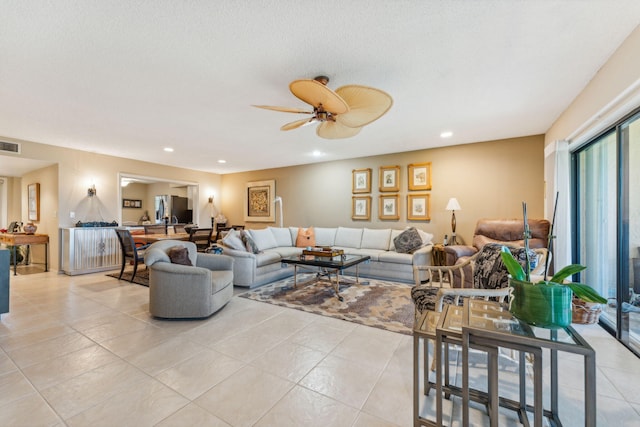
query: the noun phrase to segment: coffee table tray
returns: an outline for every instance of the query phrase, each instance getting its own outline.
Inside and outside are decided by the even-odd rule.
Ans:
[[[344,255],[344,250],[340,249],[335,249],[328,247],[318,247],[310,249],[305,249],[301,252],[303,256],[308,256],[306,255],[312,256],[332,258],[338,256]]]

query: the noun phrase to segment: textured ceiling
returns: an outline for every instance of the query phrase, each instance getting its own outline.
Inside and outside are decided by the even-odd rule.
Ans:
[[[297,0],[89,1],[64,0],[50,1],[0,0],[0,136],[20,139],[218,173],[226,173],[317,162],[544,133],[596,73],[640,21],[640,1],[634,0],[467,0],[449,1],[409,0],[327,0],[322,2]],[[252,108],[252,104],[306,107],[288,91],[288,82],[321,74],[330,76],[329,88],[355,83],[380,88],[394,97],[394,106],[385,116],[364,128],[358,136],[340,141],[317,138],[313,125],[282,133],[279,126],[297,119],[297,115]],[[11,168],[0,157],[0,175],[11,175]],[[446,129],[454,133],[447,141],[438,136]],[[172,154],[161,150],[167,145],[176,149]],[[323,154],[314,158],[314,149]]]

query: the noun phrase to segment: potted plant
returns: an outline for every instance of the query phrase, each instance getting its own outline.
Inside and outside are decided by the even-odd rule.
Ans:
[[[510,310],[514,316],[532,325],[550,328],[564,327],[569,325],[572,320],[572,295],[586,303],[604,304],[608,301],[592,288],[586,284],[566,282],[567,278],[587,268],[578,264],[572,264],[564,267],[547,280],[546,267],[542,279],[534,283],[531,279],[528,240],[530,236],[527,218],[526,203],[523,202],[524,224],[524,240],[526,259],[524,268],[513,256],[510,250],[506,247],[502,248],[501,258],[510,275],[510,286],[513,290],[510,302]],[[547,250],[550,251],[553,234],[553,221],[549,235]]]

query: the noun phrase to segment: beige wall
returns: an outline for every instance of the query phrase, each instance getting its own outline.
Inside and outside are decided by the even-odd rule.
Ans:
[[[49,213],[57,211],[58,205],[58,166],[54,165],[30,172],[24,175],[21,180],[21,219],[23,223],[33,222],[38,228],[36,233],[49,234],[50,238],[50,245],[51,253],[58,253],[57,229],[58,227],[56,218]],[[40,206],[40,213],[38,221],[32,221],[28,219],[28,186],[35,183],[40,184],[39,202]],[[34,263],[44,263],[44,247],[41,245],[34,245],[32,254]],[[56,258],[51,257],[49,261],[54,268],[57,263],[55,262]]]
[[[298,166],[224,175],[222,179],[223,186],[222,205],[218,207],[228,219],[230,224],[243,224],[246,182],[276,179],[276,195],[283,197],[284,226],[343,226],[377,228],[397,228],[412,225],[434,234],[436,241],[441,241],[445,234],[451,234],[451,212],[445,210],[448,199],[455,196],[463,209],[456,213],[458,237],[470,242],[478,218],[522,218],[522,201],[528,202],[528,211],[531,218],[543,218],[543,148],[544,136],[539,135],[526,137],[409,152]],[[432,181],[430,221],[406,221],[407,164],[432,162]],[[400,165],[400,221],[382,221],[378,219],[378,190],[379,166]],[[352,169],[372,168],[372,221],[351,221]],[[279,224],[279,217],[272,223],[247,223],[248,228],[260,228]]]

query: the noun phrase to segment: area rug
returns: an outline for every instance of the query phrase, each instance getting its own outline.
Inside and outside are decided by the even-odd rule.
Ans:
[[[143,267],[137,270],[136,275],[132,283],[134,283],[148,287],[149,285],[149,270]],[[133,270],[124,270],[121,280],[129,282],[133,274]],[[119,271],[115,273],[110,273],[106,275],[117,279],[119,276]]]
[[[357,284],[341,284],[340,293],[344,300],[342,302],[336,297],[332,286],[326,281],[320,281],[313,284],[302,285],[298,284],[297,288],[293,287],[293,276],[244,293],[238,296],[245,298],[344,320],[403,334],[411,335],[414,319],[414,307],[410,294],[410,285],[378,280],[369,280],[369,285]],[[299,276],[298,283],[309,279],[313,275],[306,275],[306,277]]]

